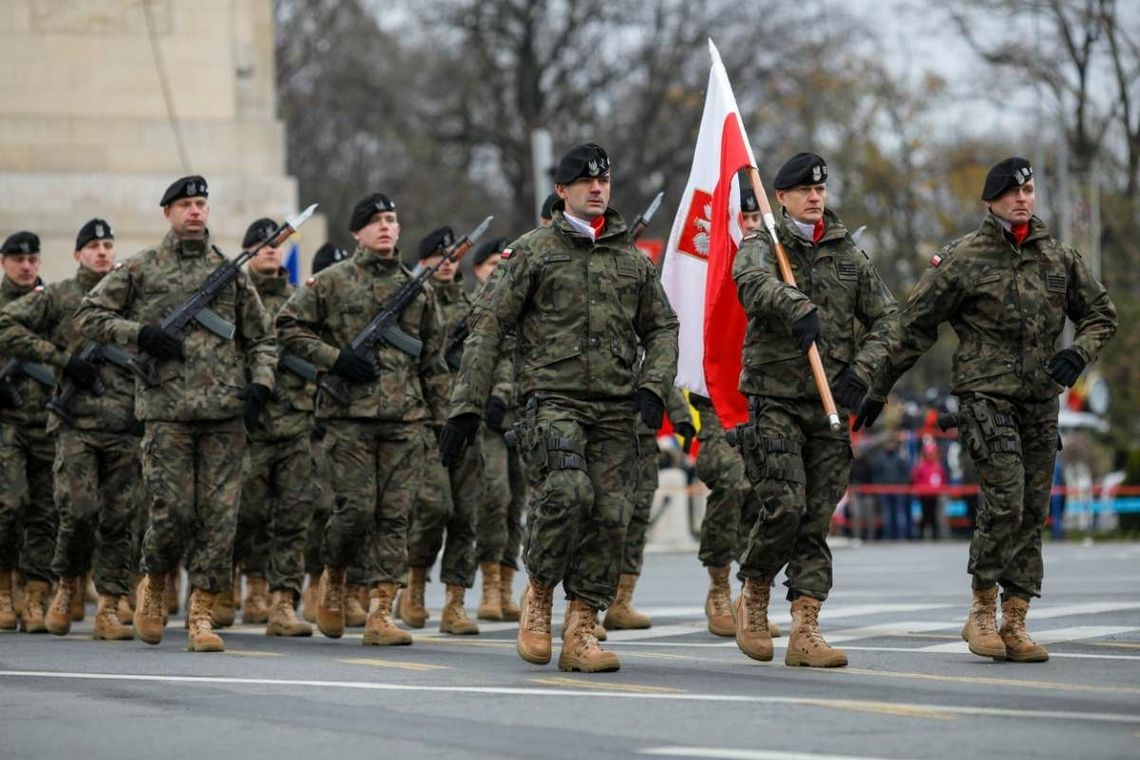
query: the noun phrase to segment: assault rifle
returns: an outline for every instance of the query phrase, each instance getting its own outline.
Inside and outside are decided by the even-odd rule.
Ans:
[[[466,254],[491,223],[493,216],[488,216],[473,230],[445,250],[440,261],[429,267],[417,266],[413,276],[391,295],[380,311],[350,342],[349,349],[363,356],[373,356],[377,343],[383,341],[417,359],[422,351],[422,342],[402,331],[397,323],[403,312],[420,293],[426,281],[447,261],[456,262]],[[325,385],[331,385],[333,390],[326,389],[335,399],[339,396],[347,399],[349,395],[344,380],[336,376],[327,376]]]
[[[112,344],[103,344],[93,341],[86,344],[77,355],[79,359],[98,365],[107,362],[122,370],[131,371],[132,363],[136,359],[134,355]],[[75,423],[73,412],[74,398],[82,390],[77,384],[73,383],[46,403],[46,408],[70,427],[74,427]],[[98,397],[103,395],[106,390],[104,383],[97,377],[95,383],[90,389],[91,394]]]
[[[318,389],[327,393],[336,401],[341,404],[346,404],[350,401],[343,385],[336,384],[328,374],[319,370],[315,365],[297,356],[284,353],[283,349],[278,350],[278,366],[298,376],[307,381],[315,383]],[[277,393],[276,387],[273,393]]]
[[[42,364],[24,361],[14,358],[8,360],[0,369],[0,385],[7,386],[9,395],[15,407],[19,407],[23,400],[15,385],[15,380],[19,377],[27,377],[47,387],[54,387],[55,381],[55,374],[51,368]]]
[[[315,211],[317,204],[313,204],[306,209],[276,228],[263,242],[241,254],[231,261],[227,260],[211,273],[200,287],[182,304],[160,322],[160,328],[169,335],[184,337],[195,322],[224,340],[232,340],[237,328],[214,311],[208,307],[223,289],[238,278],[242,266],[259,252],[263,247],[280,245],[302,225]],[[157,363],[154,357],[144,352],[139,354],[129,366],[148,386],[158,385]]]
[[[635,241],[639,239],[649,224],[662,203],[664,192],[660,190],[654,198],[646,210],[635,221],[630,229],[630,235]]]

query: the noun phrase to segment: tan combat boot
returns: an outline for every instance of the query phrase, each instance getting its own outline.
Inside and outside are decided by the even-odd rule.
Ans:
[[[212,628],[220,629],[234,625],[236,615],[234,601],[235,594],[232,589],[224,589],[219,592],[211,595],[212,602],[211,613]],[[189,628],[189,614],[186,621]]]
[[[214,630],[212,624],[213,611],[217,606],[218,597],[225,597],[232,603],[233,597],[229,589],[215,593],[194,587],[190,597],[188,615],[188,651],[199,652],[224,652],[224,642]]]
[[[517,622],[520,617],[521,610],[518,604],[514,602],[512,587],[515,569],[509,565],[501,564],[499,569],[500,575],[500,594],[502,619],[506,621]]]
[[[181,591],[181,572],[179,566],[176,565],[166,576],[164,588],[165,592],[164,600],[166,613],[169,615],[175,615],[179,612]]]
[[[124,625],[131,625],[133,617],[133,613],[130,602],[130,594],[117,597],[116,615],[119,622]]]
[[[361,591],[365,588],[359,584],[347,584],[344,600],[345,622],[346,627],[363,627],[366,623],[368,616],[368,610],[366,604],[361,602]]]
[[[13,581],[14,571],[10,569],[0,568],[0,630],[14,630],[18,627],[19,617],[15,607],[13,592]]]
[[[593,632],[597,624],[597,610],[583,601],[575,599],[570,602],[569,629],[562,647],[558,664],[559,669],[563,671],[578,671],[587,673],[616,671],[620,669],[620,661],[616,654],[601,649]]]
[[[232,595],[232,605],[235,611],[242,611],[242,574],[239,566],[235,566],[233,570],[231,586],[230,587]]]
[[[570,617],[571,609],[569,603],[564,610],[564,615],[560,635],[563,641],[565,640],[571,627],[571,621]],[[599,641],[606,641],[608,638],[608,634],[604,626],[599,622],[595,624],[594,633],[595,638]]]
[[[737,602],[736,615],[736,629],[735,636],[738,647],[746,656],[759,661],[767,662],[773,660],[773,647],[768,625],[767,614],[771,586],[769,582],[748,578],[745,582]]]
[[[732,566],[714,567],[709,565],[708,570],[710,583],[705,605],[705,612],[708,622],[708,631],[714,635],[727,637],[736,635],[736,625],[731,597],[730,572]]]
[[[71,622],[82,622],[85,617],[86,594],[89,583],[89,575],[76,577],[75,582],[76,588],[71,601],[71,606],[69,611]],[[60,579],[60,583],[63,584],[63,579]]]
[[[503,601],[499,562],[483,562],[479,564],[482,577],[482,596],[477,612],[477,619],[484,620],[501,621],[503,617],[502,609]]]
[[[784,663],[788,666],[823,667],[843,667],[847,665],[847,657],[843,650],[833,648],[823,639],[818,626],[818,617],[821,605],[820,600],[805,595],[799,597],[791,603],[792,626]]]
[[[137,590],[137,597],[133,620],[135,635],[147,644],[158,645],[162,639],[167,608],[166,601],[167,575],[159,573],[148,573],[140,580]]]
[[[533,664],[546,664],[550,662],[552,649],[551,634],[551,623],[554,589],[550,587],[540,587],[532,578],[524,592],[516,649],[521,658]]]
[[[309,573],[307,585],[302,593],[302,616],[304,620],[309,623],[316,623],[317,600],[319,580],[319,576]]]
[[[50,633],[57,636],[63,636],[69,634],[72,620],[71,610],[81,578],[66,578],[60,577],[57,588],[44,620],[45,626]]]
[[[1043,662],[1049,659],[1047,650],[1031,638],[1025,628],[1025,620],[1029,606],[1029,601],[1009,595],[1002,600],[1002,621],[999,633],[1005,647],[1007,659],[1013,662]]]
[[[969,650],[977,656],[990,657],[998,661],[1005,660],[1007,655],[1005,643],[997,630],[996,620],[997,586],[989,589],[973,589],[973,602],[961,633],[962,638],[968,643]]]
[[[256,624],[267,623],[269,616],[269,591],[266,578],[262,576],[247,576],[246,580],[247,590],[246,596],[242,605],[242,622],[246,624]]]
[[[96,640],[114,641],[119,640],[130,640],[135,637],[129,625],[122,624],[118,616],[118,608],[121,598],[113,595],[100,595],[98,598],[92,636]]]
[[[409,567],[409,569],[406,588],[400,592],[397,602],[397,617],[412,628],[423,628],[429,616],[424,603],[427,567]]]
[[[439,627],[440,633],[449,633],[455,635],[476,635],[480,632],[477,624],[469,618],[464,608],[465,589],[461,586],[449,584],[446,587],[446,598],[445,605],[442,611]]]
[[[290,591],[275,591],[272,596],[272,602],[269,608],[266,630],[266,636],[307,637],[312,635],[312,627],[307,623],[297,619],[294,612],[294,594]]]
[[[368,617],[362,641],[364,646],[389,646],[410,645],[414,642],[411,634],[398,627],[392,619],[391,612],[395,595],[397,591],[397,584],[393,582],[382,582],[377,585],[376,603],[375,607]]]
[[[638,578],[637,574],[620,574],[617,594],[614,602],[607,610],[604,619],[604,629],[646,629],[651,627],[652,622],[650,617],[637,611],[632,604],[632,598]]]
[[[317,614],[317,622],[318,628],[323,635],[330,638],[339,638],[343,635],[345,626],[345,616],[346,570],[342,567],[328,566],[322,573],[319,584]]]
[[[27,633],[39,633],[46,632],[45,617],[46,608],[48,604],[51,587],[47,581],[27,581],[25,591],[25,607],[22,622],[22,630]]]
[[[12,570],[14,607],[18,617],[22,618],[25,611],[25,602],[26,580],[22,572],[18,570]]]

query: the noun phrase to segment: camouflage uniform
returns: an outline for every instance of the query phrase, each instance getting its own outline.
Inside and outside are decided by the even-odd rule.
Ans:
[[[636,435],[631,402],[638,385],[638,349],[645,347],[645,369],[639,386],[667,399],[676,373],[677,322],[649,260],[634,247],[623,219],[612,209],[605,212],[605,227],[595,243],[572,227],[559,210],[550,226],[528,232],[505,251],[491,288],[484,288],[474,310],[462,365],[452,396],[451,415],[482,414],[506,334],[517,331],[518,393],[525,410],[524,455],[537,496],[528,523],[526,563],[532,582],[549,589],[562,581],[569,597],[601,610],[614,599],[626,526],[633,508],[628,490],[636,475]]]
[[[497,562],[517,570],[519,543],[512,544],[512,532],[516,538],[521,534],[521,514],[516,508],[514,483],[512,479],[512,466],[520,471],[518,450],[507,446],[503,432],[496,431],[483,424],[481,445],[484,461],[484,499],[478,515],[476,527],[477,534],[476,549],[478,562]],[[502,356],[496,365],[490,396],[502,400],[507,406],[508,412],[504,419],[504,428],[509,428],[514,420],[514,363],[513,338],[508,336],[507,346],[502,349]],[[493,273],[485,287],[495,279]],[[525,473],[522,478],[525,490]]]
[[[981,498],[967,566],[975,589],[989,589],[1000,583],[1005,592],[1027,600],[1040,594],[1043,571],[1041,548],[1042,528],[1048,512],[1054,462],[1060,444],[1057,425],[1059,393],[1063,390],[1044,369],[1068,316],[1077,326],[1072,349],[1090,363],[1117,329],[1116,311],[1103,286],[1094,278],[1077,251],[1052,239],[1044,222],[1032,216],[1027,236],[1018,247],[1006,234],[997,218],[988,213],[978,230],[947,245],[934,259],[906,302],[887,362],[881,367],[868,396],[883,400],[895,381],[937,340],[939,324],[949,321],[960,342],[953,358],[952,392],[959,397],[959,433],[978,470]]]
[[[444,333],[434,292],[424,288],[397,321],[402,331],[421,340],[424,348],[416,358],[380,340],[375,356],[380,369],[379,380],[348,386],[350,401],[345,407],[323,396],[316,415],[327,430],[325,442],[336,497],[321,548],[325,565],[346,568],[361,562],[366,585],[402,581],[408,567],[407,536],[411,506],[422,482],[425,459],[425,426],[430,419],[442,419],[448,372],[441,356]],[[410,276],[396,258],[385,259],[359,245],[350,259],[320,271],[308,286],[297,291],[280,311],[276,321],[283,349],[325,370],[333,367],[341,346],[348,345]]]
[[[189,577],[193,587],[212,594],[229,587],[237,509],[242,483],[242,460],[247,446],[243,422],[244,402],[237,396],[249,379],[272,389],[276,359],[272,325],[248,277],[242,274],[219,293],[210,308],[236,326],[235,340],[227,341],[202,328],[191,328],[184,340],[184,360],[161,360],[157,362],[158,383],[154,388],[136,380],[135,416],[146,424],[142,445],[142,475],[150,500],[148,525],[143,544],[143,570],[152,574],[166,573],[176,567],[186,545]],[[182,241],[170,231],[157,247],[143,251],[120,264],[86,295],[75,316],[75,325],[87,339],[116,344],[135,351],[142,326],[156,323],[186,300],[225,259],[206,239]]]
[[[54,575],[67,579],[85,575],[90,569],[98,531],[99,547],[94,581],[99,594],[118,596],[127,594],[132,571],[131,530],[140,494],[140,469],[137,437],[133,434],[134,376],[104,363],[99,376],[106,390],[99,397],[83,389],[73,399],[74,428],[65,426],[56,415],[50,415],[46,430],[57,435],[54,466],[54,497],[60,520],[51,569]],[[84,346],[71,321],[84,295],[104,276],[82,266],[74,278],[50,285],[9,304],[0,314],[0,350],[24,359],[53,365],[59,378],[70,357]],[[63,380],[61,388],[69,387],[71,381]]]
[[[745,236],[735,260],[733,275],[749,322],[743,350],[743,367],[739,388],[749,398],[750,422],[742,431],[741,451],[746,473],[753,486],[749,495],[759,515],[741,560],[740,577],[769,583],[785,565],[790,602],[802,595],[825,601],[832,584],[832,561],[826,539],[833,510],[847,488],[852,454],[848,430],[830,431],[807,360],[791,336],[789,326],[815,309],[824,329],[817,343],[828,379],[833,384],[849,366],[868,386],[879,363],[884,359],[889,333],[897,319],[897,305],[867,257],[860,251],[836,214],[824,211],[825,230],[818,244],[803,238],[784,212],[777,216],[777,231],[785,246],[798,288],[783,284],[776,275],[772,242],[766,231]],[[856,319],[866,330],[857,341]]]
[[[746,545],[749,533],[757,517],[757,502],[749,497],[749,486],[740,452],[727,442],[724,429],[711,403],[700,397],[690,396],[690,401],[699,413],[701,426],[696,437],[700,447],[696,463],[696,474],[709,489],[704,517],[702,521],[698,558],[705,567],[725,567],[740,557]]]
[[[26,376],[15,381],[23,402],[19,408],[0,410],[0,573],[19,567],[28,581],[52,581],[51,567],[58,526],[58,515],[53,499],[52,471],[54,456],[53,440],[46,430],[47,414],[45,406],[53,390]],[[21,287],[4,274],[0,287],[0,307],[5,307],[41,285]]]

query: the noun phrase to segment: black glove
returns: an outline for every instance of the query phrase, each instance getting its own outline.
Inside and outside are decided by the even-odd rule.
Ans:
[[[635,406],[646,425],[654,431],[660,430],[664,417],[664,403],[658,396],[648,389],[640,388],[635,395]]]
[[[442,464],[449,468],[458,462],[465,446],[473,441],[478,431],[480,422],[480,415],[473,413],[464,413],[448,420],[440,433],[438,447]]]
[[[250,383],[238,393],[238,398],[245,401],[244,419],[246,430],[250,431],[255,427],[272,393],[271,389],[259,383]]]
[[[12,409],[17,408],[22,404],[22,399],[16,388],[9,382],[0,383],[0,409]]]
[[[161,327],[154,325],[144,325],[139,334],[137,342],[140,349],[158,359],[177,359],[183,357],[183,340],[179,337],[165,332]]]
[[[674,427],[675,432],[682,440],[682,450],[686,455],[690,453],[693,439],[696,434],[696,430],[692,424],[687,422],[682,422]]]
[[[341,349],[332,369],[333,373],[352,383],[366,383],[375,380],[379,375],[378,369],[373,359],[362,355],[354,351],[349,346]]]
[[[797,347],[801,353],[806,354],[813,343],[818,340],[822,330],[822,326],[816,311],[814,309],[809,314],[799,319],[791,325],[791,331]]]
[[[1046,364],[1046,370],[1050,377],[1060,384],[1066,387],[1072,387],[1085,367],[1085,362],[1078,352],[1068,347],[1056,353]]]
[[[490,396],[485,404],[484,413],[484,418],[489,428],[493,431],[499,433],[505,433],[504,420],[508,410],[507,404],[501,399],[495,396]]]
[[[860,405],[868,389],[867,384],[863,382],[851,368],[847,368],[840,377],[836,384],[834,391],[834,398],[840,408],[853,409]]]
[[[63,371],[64,375],[71,379],[78,386],[87,389],[93,388],[99,382],[99,368],[92,362],[81,358],[77,355],[73,355],[68,361]]]
[[[144,422],[133,418],[128,430],[129,434],[135,437],[142,438],[145,433],[145,426]]]
[[[858,408],[855,421],[853,425],[853,430],[857,432],[865,426],[868,430],[873,424],[882,411],[885,405],[885,401],[876,400],[871,398],[865,398]]]

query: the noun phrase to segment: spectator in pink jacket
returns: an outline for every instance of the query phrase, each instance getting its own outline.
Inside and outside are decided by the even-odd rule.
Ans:
[[[937,540],[940,535],[938,510],[940,501],[940,494],[947,481],[947,473],[941,461],[939,449],[933,440],[927,440],[924,444],[921,456],[911,471],[911,485],[921,504],[921,519],[918,526],[917,538],[925,538],[927,525],[930,527],[932,539]]]

